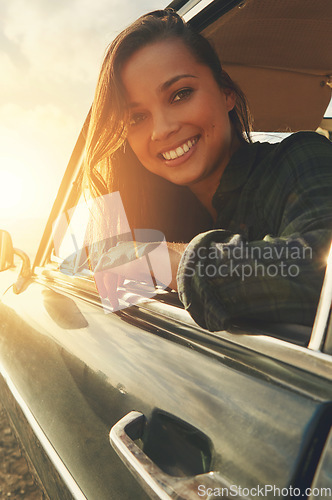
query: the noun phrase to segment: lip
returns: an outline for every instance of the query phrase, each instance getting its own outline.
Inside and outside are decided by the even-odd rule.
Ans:
[[[164,148],[162,151],[157,154],[157,156],[165,165],[170,166],[176,166],[188,160],[196,150],[198,144],[201,137],[200,135],[194,135],[196,136],[192,136],[185,140],[177,143],[177,144],[168,148]],[[181,156],[177,158],[169,160],[167,160],[161,155],[163,154],[170,151],[175,150],[179,147],[188,142],[189,140],[194,141],[192,140],[196,140],[196,143],[191,147],[189,151],[185,153]]]

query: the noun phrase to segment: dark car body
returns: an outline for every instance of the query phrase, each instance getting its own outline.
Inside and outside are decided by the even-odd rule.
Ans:
[[[290,496],[291,490],[311,498],[308,487],[332,496],[332,324],[330,316],[332,281],[332,261],[328,268],[314,328],[297,325],[242,324],[225,331],[212,333],[199,328],[183,309],[174,291],[160,290],[151,298],[110,314],[106,314],[92,278],[87,274],[66,274],[60,270],[61,259],[55,252],[54,223],[77,204],[81,193],[81,170],[87,120],[72,155],[32,268],[22,252],[14,250],[23,260],[22,268],[10,266],[0,274],[0,396],[41,483],[51,499],[79,498],[96,499],[191,498],[213,498],[225,488],[224,498],[242,498],[260,496],[274,498]],[[318,43],[316,35],[332,24],[332,5],[327,2],[224,1],[175,2],[171,4],[196,27],[212,37],[225,52],[225,67],[235,75],[252,102],[258,130],[315,129],[319,124],[330,98],[329,76],[332,72],[332,52],[324,44],[332,44],[326,37]],[[268,35],[273,27],[280,38],[269,59],[261,44],[273,44]],[[299,47],[310,47],[311,56],[303,57]],[[309,23],[312,27],[311,38],[301,33]],[[68,221],[60,240],[62,244],[70,230]],[[299,108],[304,93],[308,109]],[[295,100],[297,82],[301,82],[301,91]],[[295,55],[289,51],[289,43],[295,44]],[[256,57],[246,47],[256,47]],[[127,290],[122,299],[130,304]]]

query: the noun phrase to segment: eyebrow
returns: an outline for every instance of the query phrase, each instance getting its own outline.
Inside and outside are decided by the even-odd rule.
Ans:
[[[160,86],[158,89],[161,93],[165,91],[175,83],[180,80],[186,78],[198,78],[197,76],[189,74],[180,74],[171,78],[162,84]],[[140,104],[136,102],[131,102],[133,103],[129,103],[129,109],[136,108],[134,107],[139,107]]]
[[[197,78],[196,76],[189,74],[179,74],[181,75],[177,75],[172,78],[168,80],[160,86],[160,90],[163,91],[167,90],[168,88],[178,81],[184,78]]]

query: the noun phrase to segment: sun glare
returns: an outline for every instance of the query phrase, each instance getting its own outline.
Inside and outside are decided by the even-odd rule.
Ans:
[[[0,208],[4,216],[4,211],[9,210],[19,204],[22,196],[22,181],[18,175],[7,170],[0,170]]]
[[[0,217],[9,218],[19,216],[19,211],[24,211],[24,207],[20,206],[22,202],[22,198],[24,183],[24,178],[22,174],[22,165],[12,160],[1,158],[0,165]]]

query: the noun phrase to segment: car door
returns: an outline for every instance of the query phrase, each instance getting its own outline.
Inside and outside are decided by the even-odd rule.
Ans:
[[[55,247],[60,243],[69,251],[67,241],[72,239],[72,224],[80,192],[81,179],[80,160],[70,163],[52,218],[53,222],[66,212],[67,225],[60,225],[60,236],[48,226],[38,254],[34,272],[16,292],[13,286],[4,293],[1,303],[1,368],[3,376],[59,475],[58,479],[76,498],[146,498],[146,492],[159,498],[163,495],[199,498],[224,488],[240,497],[254,496],[258,484],[266,489],[266,498],[273,498],[276,491],[295,486],[303,492],[311,483],[331,425],[331,356],[289,343],[257,334],[253,336],[243,327],[231,332],[210,333],[197,327],[182,308],[174,292],[158,289],[154,296],[133,305],[127,289],[123,291],[128,306],[107,315],[92,278],[86,270],[66,275],[60,265],[65,257],[56,256]],[[47,472],[38,469],[47,490],[52,491]],[[14,279],[18,271],[5,271]],[[112,445],[108,434],[112,428]]]

